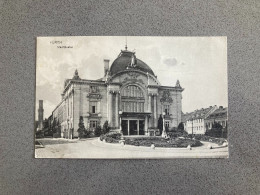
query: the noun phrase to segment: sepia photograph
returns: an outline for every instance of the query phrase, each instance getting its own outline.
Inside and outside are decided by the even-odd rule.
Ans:
[[[36,86],[35,109],[35,158],[65,158],[88,159],[149,159],[192,158],[228,158],[228,95],[227,72],[227,37],[169,37],[129,36],[69,36],[65,37],[37,37],[36,58]]]

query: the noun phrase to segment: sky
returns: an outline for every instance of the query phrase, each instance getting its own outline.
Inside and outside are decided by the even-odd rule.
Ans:
[[[215,105],[227,107],[228,103],[227,86],[227,41],[226,37],[156,37],[138,36],[134,37],[116,36],[105,37],[97,36],[69,37],[37,37],[36,74],[36,110],[35,114],[37,119],[38,100],[43,100],[44,112],[44,118],[48,118],[60,101],[65,79],[70,79],[74,76],[75,69],[78,69],[79,76],[83,79],[100,79],[104,74],[104,59],[110,59],[110,66],[120,53],[124,49],[127,41],[128,50],[136,52],[136,57],[146,63],[153,71],[162,85],[171,86],[175,86],[177,80],[179,80],[181,85],[184,89],[182,96],[182,110],[184,113],[193,111],[197,109],[204,108]]]

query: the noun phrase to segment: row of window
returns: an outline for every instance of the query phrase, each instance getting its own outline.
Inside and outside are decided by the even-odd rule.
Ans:
[[[143,97],[143,93],[141,89],[140,88],[136,86],[131,85],[127,87],[123,90],[121,95],[127,97]]]
[[[122,110],[125,112],[144,112],[144,102],[122,102]],[[97,111],[97,102],[90,102],[90,113],[96,113]],[[170,114],[169,109],[169,105],[164,105],[165,114],[168,115]]]
[[[190,123],[199,123],[203,122],[203,119],[197,119],[188,121]]]
[[[203,126],[199,126],[197,127],[190,127],[191,130],[193,128],[194,132],[196,130],[203,130],[204,129]]]
[[[96,128],[97,126],[97,122],[99,121],[94,120],[90,120],[90,128]],[[170,126],[170,122],[169,121],[165,121],[165,127],[169,127]]]
[[[122,102],[122,110],[125,112],[144,112],[144,102]]]

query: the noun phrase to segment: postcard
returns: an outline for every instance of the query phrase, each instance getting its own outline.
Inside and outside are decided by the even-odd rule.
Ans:
[[[35,121],[35,158],[68,158],[91,159],[142,159],[197,158],[228,158],[228,107],[227,62],[227,37],[160,37],[138,36],[71,36],[67,37],[37,37]]]

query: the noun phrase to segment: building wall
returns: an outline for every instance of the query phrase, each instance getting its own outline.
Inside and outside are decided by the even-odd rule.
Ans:
[[[90,128],[91,121],[97,121],[97,125],[103,126],[103,125],[107,119],[111,127],[118,130],[120,127],[119,111],[122,110],[121,99],[121,92],[129,85],[134,85],[139,87],[143,91],[144,99],[144,112],[150,113],[149,122],[146,126],[146,128],[157,128],[159,116],[164,113],[164,105],[169,105],[169,115],[166,116],[166,119],[169,123],[169,128],[177,127],[181,120],[182,99],[181,90],[171,87],[163,87],[154,76],[147,75],[139,71],[126,71],[125,73],[119,74],[113,78],[107,83],[100,81],[89,81],[78,79],[71,81],[65,88],[62,101],[54,111],[53,116],[59,118],[62,128],[61,136],[67,138],[78,137],[78,125],[80,116],[83,116],[85,128]],[[165,97],[165,91],[169,91],[168,95],[171,100],[170,102],[160,100]],[[96,111],[93,115],[91,108],[92,103],[96,106]],[[93,88],[97,89],[97,91],[93,92]]]
[[[165,88],[166,89],[161,89],[159,90],[158,103],[158,108],[157,106],[158,112],[158,119],[160,115],[163,115],[164,109],[167,104],[169,107],[169,115],[166,115],[165,117],[165,121],[168,122],[169,122],[169,129],[173,128],[174,127],[178,127],[179,123],[181,122],[182,100],[182,96],[180,91],[178,91],[171,89],[169,91],[169,89]],[[171,99],[172,100],[164,101],[163,100],[164,94],[167,89],[170,93],[169,96]]]
[[[38,116],[38,130],[42,130],[43,128],[43,123],[44,113],[43,104],[43,100],[39,100]]]
[[[188,134],[192,134],[192,130],[193,132],[193,134],[205,134],[206,130],[206,128],[205,119],[212,113],[217,109],[217,106],[212,106],[208,108],[207,107],[208,111],[204,112],[198,119],[197,112],[196,110],[194,113],[189,113],[189,119],[185,122],[184,123],[184,129]],[[201,110],[197,111],[200,112]]]
[[[205,128],[212,129],[212,127],[214,123],[215,122],[221,124],[224,129],[227,125],[227,118],[224,118],[220,119],[206,119],[205,122]]]
[[[77,133],[79,121],[81,115],[82,115],[83,110],[82,89],[81,84],[73,84],[72,89],[73,89],[72,98],[72,102],[71,102],[73,106],[72,105],[73,111],[72,109],[73,115],[72,122],[73,120],[73,122],[71,130],[69,132],[69,138],[72,138],[72,133],[74,137],[78,137],[78,131]]]
[[[204,119],[196,119],[192,121],[192,120],[186,122],[186,130],[188,134],[192,134],[192,128],[193,130],[193,134],[205,134],[206,130],[205,126]]]
[[[78,125],[80,117],[81,116],[83,117],[85,128],[90,128],[90,122],[93,121],[97,121],[97,125],[103,126],[104,122],[108,120],[107,115],[107,90],[106,86],[94,84],[86,83],[82,83],[80,84],[75,84],[74,87],[74,92],[72,102],[73,100],[73,123],[74,131],[73,133],[74,137],[78,137]],[[94,114],[92,113],[91,102],[95,102],[96,105]],[[96,87],[98,90],[98,92],[94,93],[91,92],[91,87]]]

